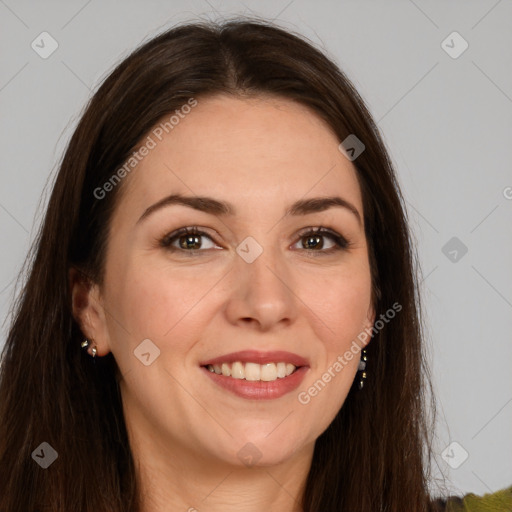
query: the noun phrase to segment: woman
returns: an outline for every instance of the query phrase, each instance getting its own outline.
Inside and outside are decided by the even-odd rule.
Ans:
[[[140,47],[113,71],[90,101],[66,150],[34,249],[32,265],[4,349],[0,388],[0,510],[113,511],[213,510],[370,511],[434,510],[427,489],[434,417],[427,421],[425,391],[431,385],[423,353],[416,267],[400,190],[379,133],[358,93],[335,65],[302,38],[261,22],[240,21],[221,24],[189,24],[169,30]]]

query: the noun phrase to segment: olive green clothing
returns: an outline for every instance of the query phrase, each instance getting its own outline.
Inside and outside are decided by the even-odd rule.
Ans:
[[[451,496],[445,500],[440,500],[440,504],[445,504],[445,508],[439,508],[445,512],[512,512],[512,486],[493,493],[487,493],[482,496],[478,496],[473,493],[467,494],[461,497]]]

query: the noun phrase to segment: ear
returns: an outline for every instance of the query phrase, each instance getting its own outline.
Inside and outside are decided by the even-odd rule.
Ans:
[[[371,332],[374,325],[376,313],[375,315],[375,309],[373,305],[374,304],[370,304],[365,321],[363,327],[363,331],[367,333]],[[365,348],[370,342],[372,338],[370,334],[364,338],[361,348]]]
[[[72,304],[72,310],[73,316],[80,327],[84,337],[93,342],[88,349],[89,354],[93,344],[96,347],[98,356],[104,356],[110,352],[109,337],[105,313],[102,302],[99,286],[96,284],[82,272],[75,268],[70,268],[68,273]]]

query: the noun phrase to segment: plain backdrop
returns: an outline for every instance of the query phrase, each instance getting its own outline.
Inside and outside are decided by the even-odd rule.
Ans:
[[[340,1],[272,0],[239,2],[214,0],[178,1],[133,1],[96,0],[48,1],[0,0],[0,131],[1,164],[0,219],[1,234],[0,277],[0,312],[3,324],[0,334],[0,348],[5,341],[9,309],[13,300],[15,278],[41,220],[47,198],[48,186],[82,109],[103,78],[124,57],[141,42],[180,21],[254,15],[277,21],[280,26],[303,34],[336,61],[358,88],[379,126],[395,166],[407,204],[408,213],[423,272],[421,286],[426,318],[426,336],[440,418],[436,433],[437,460],[433,472],[447,474],[449,487],[453,493],[475,492],[479,495],[512,485],[512,343],[512,171],[512,4],[511,0],[459,1]],[[57,44],[55,52],[44,59],[33,47],[44,36],[46,50]]]

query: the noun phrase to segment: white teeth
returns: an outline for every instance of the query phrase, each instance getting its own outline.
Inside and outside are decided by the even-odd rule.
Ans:
[[[223,363],[221,367],[222,373],[223,375],[228,377],[231,376],[231,371],[229,365],[225,363]]]
[[[232,364],[231,372],[231,376],[234,378],[239,379],[244,379],[245,377],[244,367],[242,363],[240,362],[236,362]]]
[[[261,380],[264,381],[273,381],[277,379],[278,375],[277,376],[277,371],[276,364],[272,363],[267,363],[269,364],[261,365]]]
[[[249,362],[245,364],[245,379],[248,381],[256,381],[260,380],[261,372],[261,368],[259,364]]]
[[[284,378],[292,374],[296,368],[293,364],[281,362],[277,363],[268,363],[262,365],[250,362],[244,363],[238,361],[231,364],[229,363],[216,364],[207,366],[208,370],[217,374],[237,379],[244,379],[248,381],[274,381],[279,378]]]
[[[277,363],[277,377],[280,378],[284,378],[286,375],[286,364],[281,362],[282,363]]]

